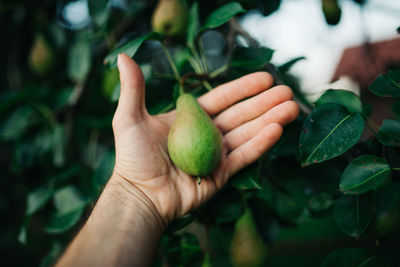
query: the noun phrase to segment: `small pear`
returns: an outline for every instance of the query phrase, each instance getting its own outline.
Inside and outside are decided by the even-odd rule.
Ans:
[[[341,10],[339,5],[338,0],[322,0],[322,8],[325,18],[326,22],[330,25],[335,25],[339,23],[341,16]]]
[[[250,209],[246,208],[245,213],[240,217],[236,223],[232,240],[230,248],[230,256],[233,266],[238,267],[259,267],[265,264],[267,248],[260,236],[257,230],[252,213],[251,213]]]
[[[154,11],[152,18],[152,27],[155,32],[161,33],[166,36],[171,37],[181,37],[185,35],[188,18],[188,9],[187,5],[186,0],[160,0]]]
[[[168,150],[170,157],[174,164],[187,174],[192,176],[203,177],[209,175],[215,168],[218,164],[220,160],[222,152],[222,135],[207,113],[202,109],[195,98],[191,94],[184,93],[177,99],[176,118],[169,132],[168,139]]]
[[[55,53],[53,49],[46,40],[41,34],[36,34],[34,41],[29,54],[28,63],[30,68],[35,74],[39,76],[43,76],[49,72],[52,68],[54,64],[55,60]]]

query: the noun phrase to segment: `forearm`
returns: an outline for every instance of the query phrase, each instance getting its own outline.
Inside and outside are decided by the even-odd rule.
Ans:
[[[152,203],[141,191],[120,176],[114,174],[111,178],[100,197],[91,215],[82,229],[68,248],[56,266],[150,266],[164,227],[160,217]]]

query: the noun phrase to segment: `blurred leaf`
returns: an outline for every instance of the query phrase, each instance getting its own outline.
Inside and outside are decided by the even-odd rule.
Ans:
[[[244,190],[251,189],[257,189],[261,190],[262,188],[257,181],[258,181],[258,163],[249,166],[243,169],[229,179],[229,184],[238,189]]]
[[[245,11],[238,2],[232,2],[224,5],[213,11],[206,19],[204,23],[204,24],[199,31],[200,32],[209,29],[215,28],[220,26],[227,22],[233,17],[238,14],[241,13],[245,12]]]
[[[266,16],[270,15],[270,14],[279,9],[281,2],[281,0],[263,0],[259,1],[261,4],[261,8],[260,8],[263,15]]]
[[[51,248],[45,256],[41,261],[39,265],[39,267],[48,267],[55,266],[55,264],[62,252],[62,248],[60,243],[56,242],[54,242]]]
[[[102,79],[102,92],[105,97],[109,99],[113,99],[111,98],[116,87],[119,86],[119,72],[117,68],[111,69],[105,68],[104,71]]]
[[[92,180],[95,186],[99,189],[103,189],[104,186],[111,176],[113,171],[115,160],[115,151],[113,150],[108,150],[103,156],[98,165],[95,169],[92,176]]]
[[[400,99],[398,99],[393,105],[392,109],[393,113],[394,114],[396,119],[400,120]]]
[[[240,48],[235,49],[232,55],[231,62],[232,67],[244,68],[257,69],[262,67],[268,64],[272,57],[274,50],[264,47],[254,48],[238,47]]]
[[[385,119],[379,129],[377,135],[376,133],[376,137],[379,141],[381,143],[387,146],[389,146],[400,147],[400,122],[396,120]]]
[[[194,42],[196,37],[197,29],[199,25],[199,18],[198,3],[196,2],[194,2],[191,7],[190,11],[189,12],[189,20],[187,30],[187,42],[188,46],[194,46]]]
[[[365,230],[371,222],[373,217],[372,204],[372,198],[371,194],[364,194],[360,195],[344,195],[339,198],[334,207],[334,217],[337,224],[342,231],[348,235],[354,237],[359,237]]]
[[[108,65],[111,69],[117,66],[117,58],[120,53],[124,53],[130,57],[133,57],[136,53],[137,51],[144,41],[149,40],[162,40],[162,36],[158,33],[152,32],[148,34],[134,39],[119,47],[115,49],[109,54],[105,57],[104,62],[104,64]]]
[[[78,210],[86,206],[88,202],[88,200],[83,197],[75,186],[70,185],[62,188],[56,191],[54,195],[54,203],[58,213],[67,213],[73,211]]]
[[[29,223],[30,217],[31,216],[25,216],[20,228],[20,230],[17,238],[20,243],[26,245],[27,243],[27,228]]]
[[[169,235],[173,235],[176,232],[183,229],[183,228],[187,226],[191,223],[196,219],[196,217],[193,213],[189,213],[177,219],[170,223],[165,231],[165,234]]]
[[[50,187],[44,186],[40,186],[42,187],[37,188],[33,191],[30,192],[27,197],[27,205],[25,215],[32,215],[42,207],[50,200],[54,193],[54,189]]]
[[[77,82],[83,82],[88,74],[90,70],[91,66],[91,43],[85,40],[80,40],[73,44],[69,51],[67,66],[68,70],[69,77],[73,80]]]
[[[72,228],[79,220],[84,210],[84,207],[82,207],[77,209],[62,213],[57,212],[53,214],[52,215],[47,223],[44,228],[45,232],[53,234],[62,233]]]
[[[297,57],[293,59],[292,59],[278,67],[279,72],[282,74],[286,73],[287,72],[291,69],[293,65],[297,63],[298,61],[306,59],[305,57],[301,56],[302,57]]]
[[[329,89],[315,102],[316,106],[320,106],[327,103],[333,103],[340,104],[346,107],[349,112],[352,113],[361,113],[362,111],[362,104],[360,98],[352,92],[345,90]]]
[[[27,129],[28,129],[38,121],[37,113],[35,111],[31,106],[22,106],[14,111],[10,116],[3,124],[0,129],[0,140],[12,140],[17,139],[23,135]]]
[[[343,173],[340,182],[339,187],[342,192],[348,194],[361,194],[375,189],[381,185],[389,179],[391,174],[390,167],[385,159],[381,158],[371,155],[363,155],[351,161]]]
[[[373,93],[379,96],[384,97],[399,97],[400,95],[400,69],[390,70],[387,74],[382,74],[377,77],[374,82],[372,82],[369,86],[369,90]]]
[[[329,210],[333,205],[334,203],[333,197],[331,194],[327,193],[321,193],[311,197],[308,202],[308,208],[309,208],[311,212],[318,214],[322,213]]]
[[[305,119],[300,137],[300,154],[302,161],[302,166],[306,166],[315,163],[319,163],[331,159],[340,155],[346,151],[351,147],[359,140],[364,129],[364,121],[359,113],[353,114],[349,114],[348,112],[343,106],[331,103],[327,103],[314,109],[309,116]]]
[[[368,263],[374,260],[375,256],[368,252],[360,248],[343,248],[334,251],[324,258],[323,262],[321,263],[321,267],[352,267],[357,266],[361,267],[368,266],[373,266]]]
[[[168,241],[166,248],[166,253],[167,261],[169,266],[193,266],[197,263],[201,262],[203,253],[202,252],[199,245],[199,242],[196,236],[190,233],[184,233],[181,235],[176,235],[171,237]]]
[[[56,124],[53,128],[52,139],[53,159],[53,164],[58,167],[62,166],[64,164],[65,160],[65,149],[66,137],[66,133],[64,125],[58,124]]]
[[[120,94],[120,83],[118,83],[114,88],[112,93],[111,96],[111,102],[117,102],[119,100]]]
[[[396,182],[393,182],[379,188],[376,193],[376,211],[374,219],[369,228],[368,231],[378,238],[388,237],[400,228],[400,183]]]
[[[69,100],[71,96],[73,91],[73,87],[71,86],[67,86],[56,92],[56,94],[54,98],[52,98],[51,108],[54,110],[59,110],[67,106],[69,102]]]
[[[109,1],[107,0],[90,0],[88,1],[89,11],[91,16],[94,22],[99,26],[103,25],[106,21],[108,16],[108,10],[107,5]]]

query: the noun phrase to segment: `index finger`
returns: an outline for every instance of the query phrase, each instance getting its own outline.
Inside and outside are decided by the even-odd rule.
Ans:
[[[254,72],[256,73],[249,74],[237,79],[221,85],[217,87],[213,90],[209,92],[198,98],[198,102],[207,113],[211,116],[216,114],[222,111],[235,103],[239,101],[257,94],[269,88],[273,85],[273,79],[272,75],[266,72]]]

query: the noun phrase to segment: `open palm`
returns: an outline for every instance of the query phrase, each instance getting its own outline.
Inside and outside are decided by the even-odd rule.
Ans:
[[[292,91],[286,86],[276,86],[271,88],[274,79],[268,73],[262,72],[253,73],[231,82],[222,85],[197,99],[203,109],[213,118],[214,122],[223,134],[223,151],[220,163],[210,176],[203,178],[201,184],[197,184],[196,179],[186,174],[173,164],[168,156],[167,143],[168,132],[175,118],[175,111],[154,116],[149,115],[145,107],[144,101],[145,87],[143,75],[137,64],[125,54],[121,54],[118,59],[118,67],[120,72],[121,88],[121,93],[117,109],[113,119],[116,153],[115,173],[127,180],[141,190],[152,202],[166,224],[204,203],[208,199],[227,182],[228,178],[241,169],[255,161],[278,141],[282,133],[282,127],[296,118],[299,112],[296,103],[292,101]]]

